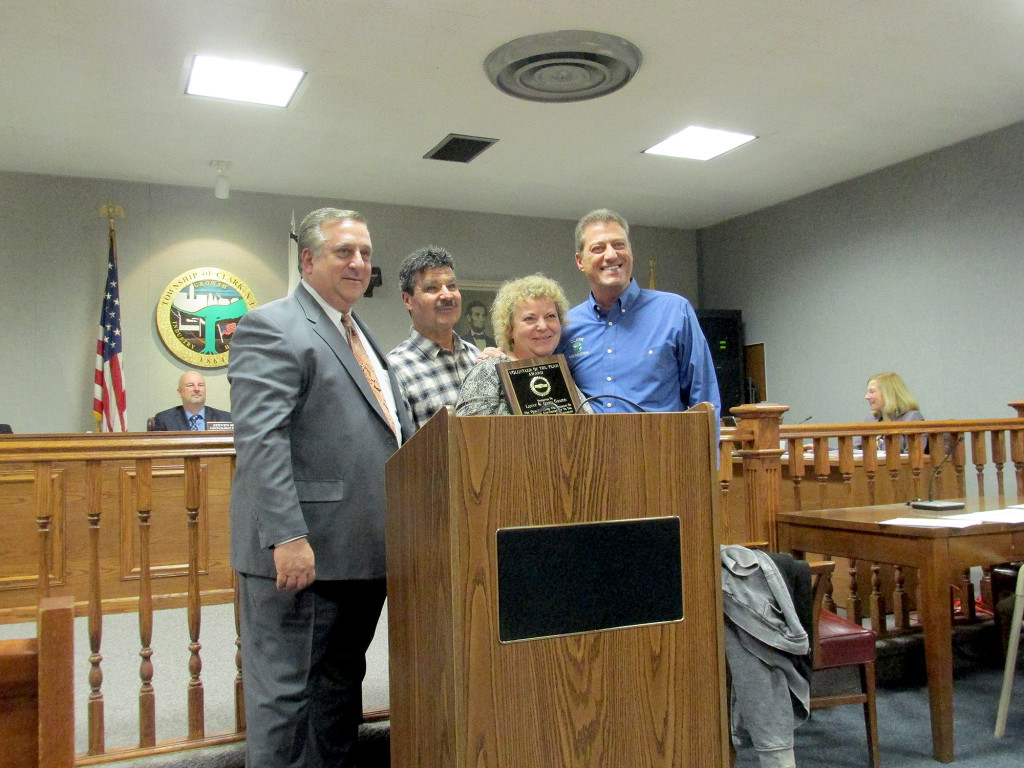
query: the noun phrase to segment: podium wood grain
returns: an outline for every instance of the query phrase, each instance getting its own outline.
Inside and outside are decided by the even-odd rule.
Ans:
[[[391,667],[391,751],[394,766],[473,767],[722,766],[727,763],[726,702],[712,424],[706,413],[519,417],[456,417],[443,410],[425,426],[388,462],[388,572]],[[684,620],[508,643],[499,643],[496,530],[506,527],[581,523],[675,515],[681,516]],[[643,557],[643,552],[622,552],[623,558]]]

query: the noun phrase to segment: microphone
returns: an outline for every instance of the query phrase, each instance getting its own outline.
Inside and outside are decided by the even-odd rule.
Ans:
[[[597,395],[585,398],[576,409],[575,413],[580,413],[584,405],[585,405],[593,401],[605,399],[614,399],[622,401],[631,406],[639,412],[643,413],[647,413],[648,411],[636,403],[621,396],[607,394],[605,395]]]
[[[964,509],[965,503],[960,501],[938,500],[933,500],[934,486],[935,479],[939,471],[953,453],[963,438],[961,433],[950,446],[942,459],[933,470],[929,479],[928,492],[928,497],[927,501],[919,499],[909,502],[911,508],[938,511]]]

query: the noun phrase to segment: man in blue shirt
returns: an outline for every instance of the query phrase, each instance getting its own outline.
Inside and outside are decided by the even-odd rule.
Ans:
[[[576,265],[587,277],[592,291],[588,300],[570,310],[559,349],[566,357],[575,382],[587,396],[599,396],[593,404],[595,412],[634,412],[631,402],[647,411],[681,411],[701,401],[711,402],[721,416],[721,401],[713,360],[692,305],[681,295],[641,288],[632,278],[633,260],[626,219],[609,209],[599,209],[585,215],[576,226]]]

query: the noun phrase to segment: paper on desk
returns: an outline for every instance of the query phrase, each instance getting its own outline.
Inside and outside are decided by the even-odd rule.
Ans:
[[[1024,507],[1014,507],[996,510],[982,511],[950,516],[949,519],[967,519],[982,522],[1019,523],[1024,522]]]
[[[952,518],[924,518],[902,517],[879,521],[879,524],[912,527],[941,528],[963,528],[978,524],[984,521],[979,520],[963,520]]]

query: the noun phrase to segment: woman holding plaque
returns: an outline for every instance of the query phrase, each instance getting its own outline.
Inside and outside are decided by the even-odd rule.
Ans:
[[[557,282],[538,273],[504,283],[497,292],[491,311],[491,318],[496,342],[506,356],[505,360],[494,357],[480,360],[463,382],[456,406],[456,415],[510,415],[512,411],[502,385],[498,365],[509,360],[520,361],[552,355],[559,342],[568,303],[564,292]],[[576,389],[580,401],[585,397]],[[582,410],[592,412],[588,404]]]

